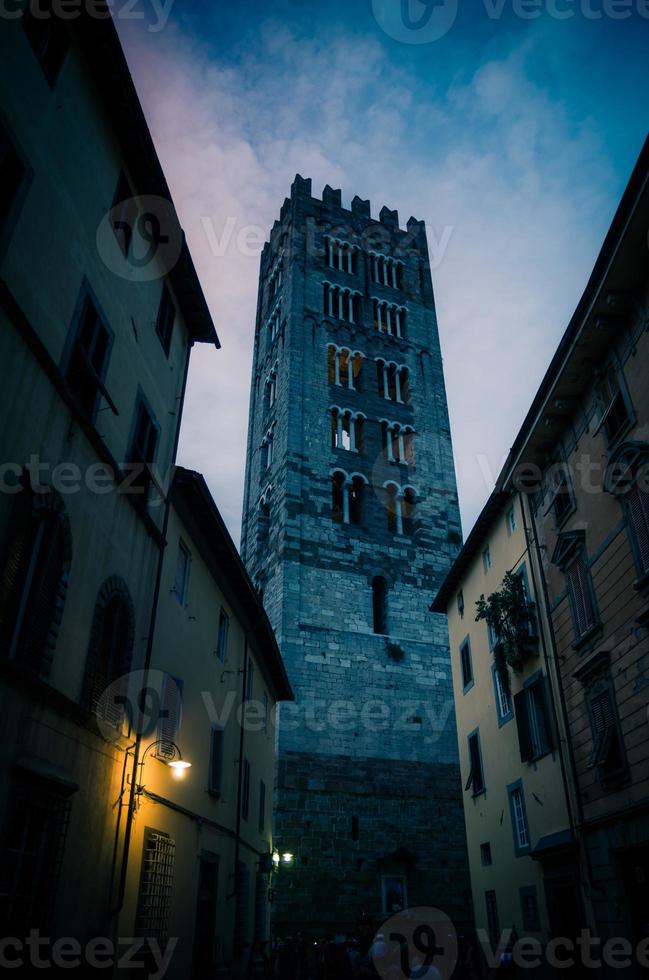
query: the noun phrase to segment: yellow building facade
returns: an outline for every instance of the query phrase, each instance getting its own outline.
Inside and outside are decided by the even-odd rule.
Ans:
[[[564,773],[559,749],[561,734],[549,677],[550,640],[539,597],[539,584],[533,550],[529,548],[525,501],[518,494],[494,493],[485,507],[434,602],[433,609],[447,614],[452,659],[454,692],[474,914],[483,963],[512,936],[535,940],[542,949],[555,933],[552,908],[554,887],[567,884],[576,889],[573,841]],[[500,592],[508,572],[520,583],[525,608],[518,624],[519,661],[513,666],[506,662],[498,634],[484,619],[477,619],[479,599]]]

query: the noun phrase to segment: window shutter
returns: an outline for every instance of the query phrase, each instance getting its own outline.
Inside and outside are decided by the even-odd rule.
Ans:
[[[36,560],[31,582],[25,585],[30,590],[26,598],[22,629],[17,648],[17,654],[22,661],[40,673],[48,675],[51,662],[51,653],[48,643],[51,627],[57,622],[60,611],[58,607],[64,572],[64,560],[65,550],[63,529],[60,522],[52,516],[42,519],[42,537],[38,551],[35,555]]]
[[[158,746],[156,756],[166,759],[173,759],[175,752],[173,746],[176,739],[180,724],[182,701],[182,680],[165,673],[161,702],[161,708],[157,736],[162,744]]]
[[[595,623],[594,609],[590,589],[588,574],[583,555],[580,555],[569,568],[567,573],[569,590],[571,595],[575,630],[578,638],[584,635]]]
[[[534,753],[530,731],[529,715],[528,708],[528,691],[524,690],[514,695],[514,704],[518,733],[521,761],[526,762],[531,761]]]
[[[222,791],[223,763],[224,751],[224,730],[214,724],[211,734],[211,749],[209,779],[209,792],[215,795],[220,795]]]
[[[542,735],[544,739],[544,747],[545,751],[551,751],[555,746],[552,712],[551,713],[552,696],[548,677],[544,676],[538,685],[540,713],[543,720],[543,730]]]
[[[2,639],[2,646],[6,652],[9,648],[13,626],[32,548],[33,536],[32,530],[30,494],[24,489],[19,495],[15,506],[12,512],[6,556],[0,581],[0,635]]]
[[[480,755],[479,742],[477,733],[469,737],[469,752],[470,772],[468,781],[465,787],[467,791],[472,785],[474,794],[480,793],[484,788],[484,779]]]
[[[637,555],[640,567],[643,573],[649,572],[649,494],[642,491],[637,483],[629,491],[626,496],[627,511],[636,545]]]
[[[590,760],[590,766],[600,766],[608,756],[615,733],[615,721],[610,692],[606,690],[591,699],[590,707],[594,741],[594,750]]]

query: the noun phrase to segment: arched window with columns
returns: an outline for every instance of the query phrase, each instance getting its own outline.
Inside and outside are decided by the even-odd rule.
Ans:
[[[403,278],[403,262],[399,260],[375,251],[369,251],[370,273],[370,277],[372,281],[395,289],[401,289]]]
[[[383,334],[399,338],[406,338],[406,308],[375,297],[373,297],[373,321],[374,329]]]
[[[356,274],[358,269],[358,257],[359,251],[358,246],[331,236],[325,236],[325,261],[327,266],[351,274]]]
[[[388,587],[386,579],[382,576],[375,576],[372,581],[373,633],[380,635],[388,635]]]
[[[415,530],[415,524],[417,504],[417,493],[414,487],[410,486],[403,487],[392,481],[387,481],[384,485],[388,529],[390,533],[401,535],[412,535]]]
[[[409,375],[408,368],[382,358],[377,358],[377,381],[379,394],[386,399],[400,403],[407,403],[409,399]]]
[[[339,348],[335,345],[328,345],[328,383],[333,384],[351,390],[355,390],[360,378],[364,356],[358,351],[353,351],[347,347]]]
[[[261,464],[262,470],[268,470],[272,465],[273,461],[274,443],[275,424],[274,422],[267,432],[262,443],[261,450]]]
[[[261,496],[258,504],[257,525],[257,544],[259,548],[263,546],[267,543],[270,527],[272,486],[268,485]]]
[[[332,406],[330,410],[331,414],[331,445],[333,449],[341,449],[353,452],[362,452],[363,429],[365,416],[362,412],[354,412],[350,409],[342,409],[337,406]]]
[[[266,411],[272,409],[275,403],[277,395],[277,373],[278,365],[276,363],[266,380],[265,393],[265,407]]]
[[[354,323],[359,322],[360,300],[360,292],[346,287],[341,287],[325,281],[323,285],[323,309],[325,314],[347,322]]]
[[[388,462],[401,464],[414,465],[414,430],[411,426],[382,419],[381,424],[383,453]]]
[[[334,470],[331,475],[332,503],[332,519],[339,523],[349,524],[358,526],[362,524],[365,487],[368,480],[361,474],[356,473],[348,474],[342,470]]]

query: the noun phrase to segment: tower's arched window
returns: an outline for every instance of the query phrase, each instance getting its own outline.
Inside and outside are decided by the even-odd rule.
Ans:
[[[340,523],[359,525],[362,523],[364,494],[366,479],[358,474],[348,476],[344,471],[336,470],[332,475],[332,516],[334,520]]]
[[[405,487],[401,501],[402,521],[402,527],[404,535],[413,535],[415,528],[416,506],[416,494],[413,488]]]
[[[102,585],[96,602],[86,663],[82,700],[85,707],[115,727],[120,728],[123,720],[124,702],[120,698],[126,695],[127,681],[125,677],[130,670],[134,638],[134,607],[126,585],[121,579],[113,577]],[[114,682],[123,677],[123,690]]]
[[[386,504],[388,529],[390,533],[402,533],[400,501],[398,495],[398,487],[394,484],[388,484],[386,488]]]
[[[64,606],[71,558],[71,537],[68,519],[61,498],[53,491],[36,495],[29,489],[23,489],[17,494],[10,525],[7,548],[3,557],[0,581],[0,646],[9,658],[19,660],[41,675],[48,675]]]
[[[349,497],[350,523],[356,525],[361,525],[363,516],[363,506],[365,485],[365,481],[359,476],[352,477],[352,479],[349,491]]]
[[[268,486],[259,500],[257,519],[257,544],[259,548],[263,547],[266,543],[268,539],[270,528],[271,506],[270,504],[272,487]]]
[[[373,630],[375,634],[387,635],[388,631],[388,589],[386,580],[381,576],[376,576],[372,581]]]
[[[332,516],[335,521],[342,523],[346,523],[349,521],[348,500],[346,493],[346,475],[340,471],[336,471],[332,476],[331,480],[332,492]]]
[[[338,349],[331,344],[328,349],[328,383],[333,384],[351,390],[355,390],[362,368],[363,356],[358,352],[353,352],[347,348]]]
[[[262,470],[269,469],[272,465],[273,461],[275,424],[273,424],[267,433],[261,447],[261,464]]]
[[[324,314],[352,323],[358,322],[360,306],[360,295],[357,291],[324,282],[323,299]]]
[[[334,406],[331,410],[331,444],[333,449],[341,449],[353,452],[361,452],[362,446],[364,416],[360,413],[353,413],[350,409],[342,410]]]

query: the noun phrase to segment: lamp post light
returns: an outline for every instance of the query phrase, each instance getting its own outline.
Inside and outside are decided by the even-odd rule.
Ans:
[[[144,766],[148,755],[160,746],[165,746],[165,752],[172,750],[174,756],[170,759],[159,759],[171,769],[173,777],[178,780],[183,779],[188,769],[191,768],[191,762],[183,759],[181,751],[175,742],[171,742],[163,739],[158,739],[147,746],[138,764],[139,775],[136,790],[136,809],[137,807],[137,800],[145,791],[145,787],[143,782]]]

